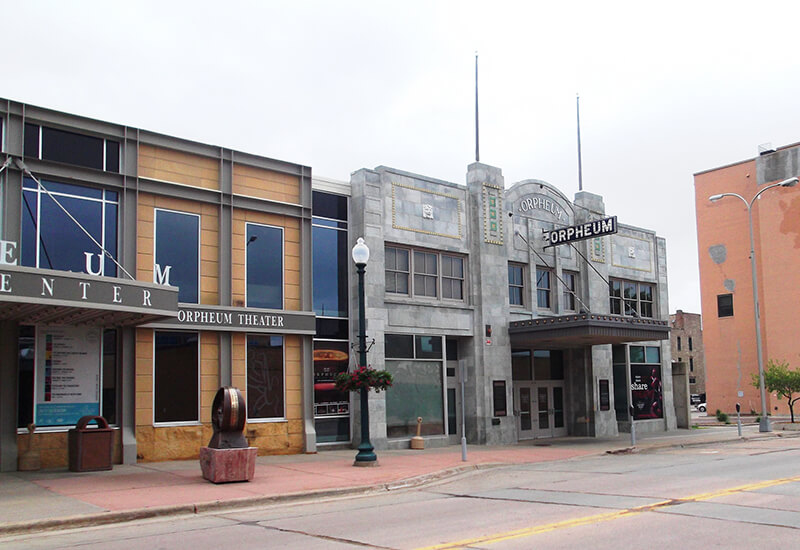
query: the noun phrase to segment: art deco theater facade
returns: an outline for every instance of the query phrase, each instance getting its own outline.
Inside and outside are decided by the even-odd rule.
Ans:
[[[34,423],[42,467],[64,467],[68,460],[68,432],[83,415],[102,415],[114,429],[114,463],[194,458],[211,437],[210,407],[219,386],[238,386],[247,401],[246,438],[261,454],[300,453],[358,443],[359,400],[334,388],[334,376],[355,366],[357,279],[350,251],[360,236],[372,250],[366,270],[366,332],[371,345],[367,361],[394,374],[394,387],[369,397],[371,439],[377,448],[407,448],[422,416],[421,432],[428,446],[458,443],[497,444],[563,436],[611,436],[630,429],[657,431],[675,428],[689,409],[686,373],[673,372],[668,337],[666,243],[652,231],[623,224],[625,216],[606,213],[602,197],[582,190],[571,200],[550,183],[529,179],[506,186],[501,169],[478,163],[468,166],[465,185],[385,167],[355,171],[348,183],[312,177],[308,167],[4,100],[0,102],[1,157],[0,208],[0,468],[11,471],[31,444],[27,427]]]

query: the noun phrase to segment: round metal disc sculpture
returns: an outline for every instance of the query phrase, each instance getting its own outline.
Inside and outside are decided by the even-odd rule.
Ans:
[[[239,389],[232,387],[221,387],[216,394],[212,406],[212,419],[213,435],[207,447],[214,449],[226,449],[245,448],[249,446],[243,432],[246,421],[246,403]]]

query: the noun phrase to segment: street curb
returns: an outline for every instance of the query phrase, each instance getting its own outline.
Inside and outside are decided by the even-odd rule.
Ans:
[[[66,516],[52,519],[0,524],[0,537],[46,532],[69,528],[82,528],[129,522],[138,520],[234,510],[270,505],[349,496],[359,496],[419,487],[431,483],[472,471],[494,468],[509,465],[501,462],[459,466],[421,475],[380,484],[299,492],[280,495],[245,497],[234,499],[185,504],[143,508],[123,511],[110,511],[78,516]]]
[[[469,472],[508,466],[516,464],[511,462],[493,462],[487,463],[462,465],[412,477],[379,484],[298,492],[280,495],[245,497],[227,500],[208,501],[190,504],[171,505],[122,511],[109,511],[92,514],[22,522],[0,524],[0,537],[55,531],[67,528],[82,528],[130,522],[139,520],[237,510],[261,506],[342,497],[360,496],[420,487]],[[800,432],[771,432],[726,439],[655,443],[650,445],[609,449],[582,456],[615,455],[661,449],[728,443],[771,438],[800,438]]]

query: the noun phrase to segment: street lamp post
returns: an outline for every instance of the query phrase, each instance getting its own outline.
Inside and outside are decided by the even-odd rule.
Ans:
[[[358,281],[359,327],[359,367],[367,365],[366,327],[365,318],[365,295],[364,278],[366,265],[369,259],[369,249],[365,243],[363,238],[359,237],[356,244],[352,250],[352,257],[357,269]],[[377,457],[370,441],[368,399],[369,388],[361,387],[360,394],[361,438],[354,464],[356,466],[377,466]]]
[[[793,187],[799,182],[798,177],[793,177],[767,186],[760,190],[749,202],[743,197],[736,193],[727,193],[717,194],[709,197],[710,202],[715,202],[725,197],[735,197],[741,200],[747,207],[749,224],[750,248],[750,253],[754,307],[757,353],[758,370],[761,406],[761,414],[759,428],[759,432],[770,432],[771,428],[766,403],[766,391],[765,387],[760,314],[758,294],[756,258],[754,248],[753,222],[752,215],[752,206],[759,196],[769,189],[777,187]]]

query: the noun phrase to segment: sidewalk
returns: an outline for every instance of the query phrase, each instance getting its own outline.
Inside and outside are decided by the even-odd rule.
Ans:
[[[381,492],[416,486],[470,471],[513,464],[555,461],[624,450],[630,448],[630,435],[626,434],[613,439],[569,438],[530,441],[511,446],[468,446],[467,461],[462,461],[461,446],[452,446],[422,450],[377,450],[379,466],[370,468],[352,467],[356,450],[321,451],[317,454],[258,457],[254,479],[249,482],[216,485],[202,479],[198,460],[115,465],[112,471],[77,473],[63,469],[0,474],[0,536],[26,532],[104,524],[154,517],[196,513],[310,499]],[[639,435],[636,450],[739,441],[736,425]],[[799,432],[778,432],[759,434],[757,426],[747,425],[743,433],[744,439],[800,436]]]

